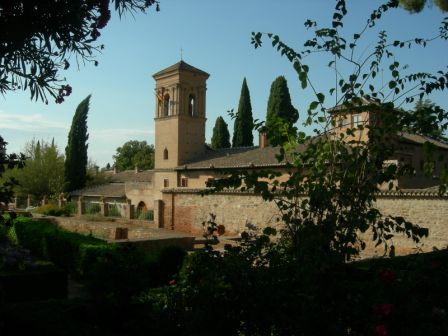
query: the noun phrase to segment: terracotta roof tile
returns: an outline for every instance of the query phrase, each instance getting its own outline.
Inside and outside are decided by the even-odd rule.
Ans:
[[[110,184],[105,184],[83,189],[77,190],[70,193],[73,196],[98,196],[117,197],[121,197],[126,198],[125,187],[125,183],[108,183]]]
[[[135,170],[127,170],[123,171],[114,173],[113,171],[108,171],[106,172],[113,182],[151,182],[153,178],[153,171],[151,170],[140,171],[136,173]]]
[[[427,142],[431,143],[440,148],[447,149],[448,149],[448,144],[429,137],[421,135],[416,134],[412,134],[404,132],[398,135],[404,140],[419,144],[423,144],[423,143]]]
[[[268,146],[263,148],[255,147],[247,147],[223,149],[215,150],[211,149],[207,149],[205,154],[199,159],[193,162],[177,167],[178,170],[191,169],[204,169],[227,168],[240,168],[263,167],[274,167],[283,166],[285,163],[279,163],[275,155],[279,153],[279,148],[277,147]]]
[[[188,64],[182,60],[181,61],[156,73],[153,76],[154,78],[172,72],[182,70],[197,73],[209,77],[209,74],[204,71],[203,71]]]

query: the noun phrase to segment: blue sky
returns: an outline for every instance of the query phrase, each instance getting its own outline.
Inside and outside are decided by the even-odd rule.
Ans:
[[[287,43],[298,50],[312,34],[304,28],[303,22],[310,17],[322,26],[330,26],[335,0],[278,0],[234,0],[222,1],[200,0],[161,0],[161,12],[156,12],[152,9],[146,14],[127,15],[120,20],[115,14],[98,41],[107,47],[98,55],[99,67],[90,64],[77,66],[73,59],[71,69],[62,74],[73,87],[73,94],[62,104],[36,102],[30,100],[28,92],[8,92],[4,97],[0,96],[0,134],[9,143],[7,152],[18,152],[23,150],[25,143],[34,138],[50,141],[53,137],[62,151],[66,146],[68,130],[76,107],[88,94],[92,94],[88,125],[90,135],[88,156],[100,166],[113,162],[112,156],[117,148],[129,140],[145,140],[149,143],[154,143],[154,82],[152,74],[179,61],[182,47],[184,61],[209,73],[207,96],[207,124],[206,141],[210,140],[216,118],[221,114],[227,122],[232,133],[233,122],[227,114],[228,109],[237,109],[242,81],[246,76],[251,96],[254,118],[264,120],[270,86],[276,76],[283,75],[287,78],[293,104],[298,108],[301,117],[305,116],[306,108],[312,99],[311,92],[301,90],[296,74],[286,59],[281,57],[267,42],[261,49],[255,50],[250,43],[251,31],[271,32],[279,35]],[[390,40],[434,36],[444,15],[436,8],[428,8],[418,15],[412,15],[400,9],[387,13],[380,23],[367,37],[360,48],[361,53],[374,45],[379,29],[387,30]],[[444,40],[426,48],[413,48],[396,54],[402,65],[409,64],[413,72],[446,70],[448,42]],[[371,11],[383,2],[374,0],[348,0],[348,14],[343,31],[350,37],[364,25]],[[313,55],[304,61],[310,65],[310,77],[322,92],[327,93],[334,82],[334,76],[327,68],[328,59],[318,55]],[[438,93],[430,97],[444,108],[448,109],[448,97],[446,93]],[[375,84],[381,84],[380,75]]]

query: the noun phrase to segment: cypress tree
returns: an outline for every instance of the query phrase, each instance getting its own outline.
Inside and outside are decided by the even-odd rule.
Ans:
[[[221,116],[219,116],[216,120],[215,125],[213,129],[213,133],[211,141],[211,147],[215,149],[224,148],[228,148],[231,146],[230,141],[230,135],[228,130],[228,126],[227,124]]]
[[[67,191],[71,191],[83,188],[86,182],[86,172],[88,159],[87,154],[88,145],[87,142],[88,138],[87,127],[87,115],[88,115],[90,99],[91,95],[89,95],[79,104],[74,115],[70,131],[68,135],[68,141],[67,146],[65,149],[66,156],[65,161],[65,182]]]
[[[252,132],[254,125],[253,120],[251,103],[249,90],[247,85],[246,78],[244,78],[242,86],[238,109],[235,120],[233,138],[232,142],[234,147],[253,146],[253,136]]]
[[[267,135],[270,142],[274,145],[285,139],[284,134],[279,130],[287,124],[287,130],[291,132],[294,128],[293,124],[297,122],[299,115],[297,109],[292,104],[287,82],[284,76],[278,76],[273,82],[271,86],[267,109],[266,121],[265,125],[267,130]]]

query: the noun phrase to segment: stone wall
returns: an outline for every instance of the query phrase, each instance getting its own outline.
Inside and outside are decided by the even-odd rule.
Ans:
[[[155,223],[161,227],[178,231],[188,232],[196,234],[202,232],[202,222],[206,221],[211,213],[216,214],[216,222],[225,226],[227,234],[232,235],[237,234],[245,230],[245,224],[249,222],[260,227],[270,226],[281,227],[278,217],[278,210],[273,202],[265,202],[261,198],[250,193],[230,193],[230,192],[201,196],[199,189],[191,189],[180,188],[163,191],[163,215],[161,219],[162,223]],[[435,194],[409,193],[401,195],[385,193],[377,196],[377,207],[385,215],[401,216],[415,224],[429,228],[431,237],[422,241],[423,245],[419,246],[427,250],[433,247],[442,248],[448,246],[448,197],[439,197]],[[414,248],[415,244],[408,239],[397,237],[394,242],[407,248]]]
[[[91,234],[95,237],[106,240],[115,240],[116,227],[124,227],[128,228],[128,239],[134,240],[139,239],[148,239],[149,235],[148,230],[143,229],[154,227],[154,223],[150,221],[130,220],[117,218],[112,221],[91,221],[78,217],[37,217],[42,220],[46,220],[55,223],[60,227],[69,231],[87,235]]]
[[[151,183],[137,182],[139,183],[131,183],[127,182],[125,186],[126,197],[131,200],[131,202],[136,208],[140,202],[144,203],[147,209],[152,209],[154,201],[154,191]]]

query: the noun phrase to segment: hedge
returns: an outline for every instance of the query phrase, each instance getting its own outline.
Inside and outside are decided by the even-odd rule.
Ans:
[[[180,268],[187,252],[177,247],[167,247],[159,252],[150,254],[130,244],[111,244],[95,238],[64,230],[49,222],[27,218],[18,218],[14,224],[18,242],[22,246],[30,250],[32,254],[50,261],[76,277],[85,283],[87,289],[92,296],[102,300],[106,299],[115,302],[122,302],[138,295],[149,288],[167,285]]]
[[[92,245],[106,245],[106,242],[90,236],[86,236],[76,233],[60,229],[55,225],[45,221],[36,220],[29,218],[20,217],[15,220],[14,225],[18,243],[24,247],[30,250],[33,255],[50,261],[70,273],[79,274],[80,270],[79,267],[82,263],[80,259],[80,247],[85,244]]]

